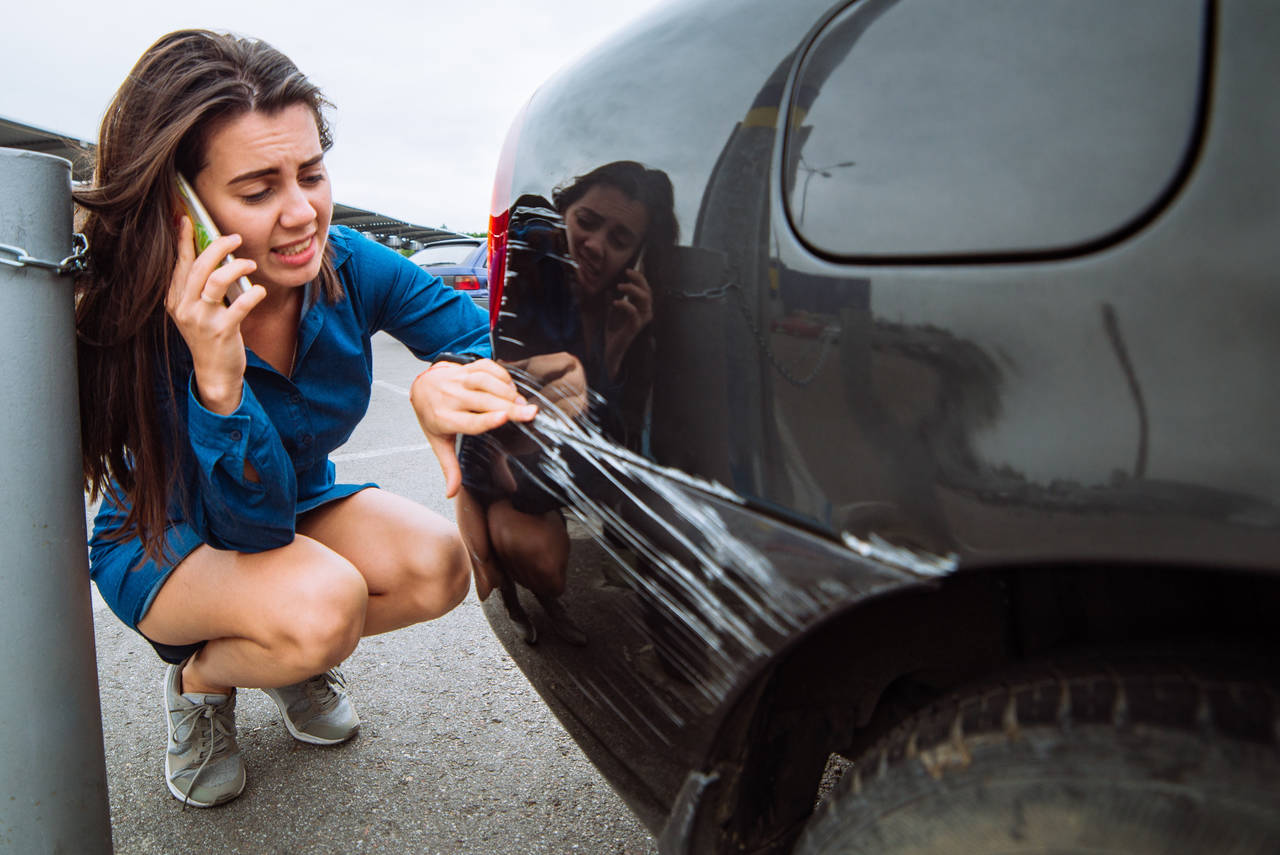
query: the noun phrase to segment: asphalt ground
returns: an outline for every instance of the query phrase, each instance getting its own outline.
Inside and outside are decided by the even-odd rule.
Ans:
[[[120,855],[201,853],[205,855],[311,855],[315,853],[419,853],[653,855],[656,843],[576,747],[492,635],[473,590],[464,603],[442,619],[363,640],[342,668],[363,724],[359,736],[342,746],[318,747],[295,742],[287,732],[273,703],[258,690],[241,690],[237,704],[239,741],[249,775],[245,792],[233,802],[211,809],[186,808],[169,795],[161,774],[166,735],[161,688],[163,664],[142,639],[121,624],[94,593],[94,619],[114,851]],[[396,341],[381,335],[375,341],[375,382],[370,410],[352,439],[334,455],[340,481],[371,481],[453,518],[438,467],[408,407],[408,386],[422,366]]]

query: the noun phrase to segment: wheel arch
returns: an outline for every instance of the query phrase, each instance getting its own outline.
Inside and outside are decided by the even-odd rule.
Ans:
[[[741,698],[721,729],[704,765],[717,780],[704,794],[686,838],[692,852],[787,853],[813,807],[818,785],[832,753],[855,754],[914,711],[966,683],[996,675],[1030,659],[1049,657],[1111,659],[1118,657],[1231,663],[1239,669],[1267,668],[1268,654],[1280,653],[1280,627],[1270,618],[1280,610],[1280,574],[1206,567],[1129,564],[1058,564],[967,569],[934,585],[903,590],[855,605],[833,615],[782,651]]]

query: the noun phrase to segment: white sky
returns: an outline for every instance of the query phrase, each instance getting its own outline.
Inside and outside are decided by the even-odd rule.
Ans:
[[[541,82],[559,68],[664,0],[380,0],[286,4],[268,0],[218,0],[208,3],[138,0],[117,4],[79,0],[38,0],[8,4],[0,32],[0,115],[76,137],[94,140],[103,109],[140,54],[161,34],[184,27],[207,27],[265,39],[287,55],[320,86],[337,108],[330,114],[336,145],[327,158],[336,200],[419,224],[465,231],[485,231],[497,157],[512,118]]]

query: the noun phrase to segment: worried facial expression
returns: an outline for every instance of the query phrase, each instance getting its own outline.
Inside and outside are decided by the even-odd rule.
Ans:
[[[332,197],[314,113],[306,105],[296,104],[271,114],[253,111],[225,122],[213,130],[207,142],[205,167],[193,178],[196,191],[222,233],[239,235],[243,241],[234,254],[258,264],[249,279],[270,289],[301,286],[315,278],[319,272],[332,213]]]
[[[607,184],[595,184],[565,211],[565,218],[570,255],[578,266],[578,281],[588,295],[598,294],[616,282],[629,263],[633,262],[643,243],[648,223],[648,214],[643,204],[629,197],[618,188]]]

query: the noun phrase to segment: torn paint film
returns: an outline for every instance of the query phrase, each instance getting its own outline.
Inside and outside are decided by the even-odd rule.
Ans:
[[[745,499],[734,491],[719,483],[694,476],[680,470],[662,466],[608,440],[599,429],[564,418],[564,414],[556,408],[550,413],[540,409],[539,418],[535,419],[535,428],[550,434],[571,437],[575,445],[591,448],[636,469],[649,471],[660,477],[737,504],[745,504]],[[531,389],[521,388],[521,392],[541,399],[541,395]]]
[[[752,541],[731,524],[726,514],[752,516],[743,498],[722,485],[660,466],[608,440],[598,428],[581,418],[570,418],[521,372],[512,371],[523,394],[543,407],[533,424],[512,425],[524,443],[537,448],[536,454],[508,458],[507,464],[521,474],[516,480],[555,498],[606,555],[613,573],[640,598],[639,614],[624,617],[668,669],[696,692],[699,706],[707,710],[725,702],[753,670],[798,633],[856,597],[859,588],[828,572],[795,575],[792,567],[779,564],[796,558],[792,551]],[[881,541],[853,551],[881,568],[910,572],[910,577],[892,573],[898,583],[941,573],[947,559],[926,560]],[[579,691],[593,693],[609,681],[573,677]],[[674,706],[663,694],[655,694],[654,715],[672,715]],[[621,716],[630,703],[601,696],[600,703]],[[820,562],[824,568],[841,548],[834,543],[823,545]],[[575,598],[566,595],[565,607],[573,612]]]
[[[931,577],[939,577],[949,575],[958,568],[958,557],[954,552],[944,556],[938,556],[897,546],[874,534],[869,535],[868,540],[863,540],[845,531],[841,536],[845,544],[860,555],[890,566],[896,567],[918,576]]]
[[[507,425],[501,434],[475,438],[495,468],[508,468],[518,489],[506,500],[518,503],[539,496],[552,498],[565,523],[569,552],[557,606],[582,631],[586,643],[576,647],[555,634],[555,617],[524,583],[507,586],[483,605],[493,627],[530,681],[558,712],[573,711],[564,721],[572,733],[579,723],[590,723],[590,743],[644,766],[643,777],[671,795],[681,788],[690,769],[680,760],[700,755],[741,694],[790,645],[829,618],[866,598],[922,584],[925,567],[946,567],[946,559],[905,558],[882,541],[862,548],[770,521],[730,488],[663,467],[611,440],[583,411],[574,415],[534,377],[513,370],[521,394],[541,408],[533,423]],[[502,610],[507,596],[516,597],[524,615],[544,629],[531,647],[517,622]]]

